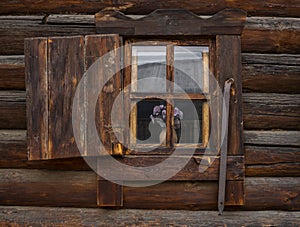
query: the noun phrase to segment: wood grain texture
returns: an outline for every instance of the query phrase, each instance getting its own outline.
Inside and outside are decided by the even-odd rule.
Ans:
[[[24,74],[25,76],[24,61],[24,56],[22,55],[18,55],[14,56],[0,56],[0,89],[7,89],[24,90],[25,88],[25,81]]]
[[[95,15],[95,23],[97,28],[97,32],[101,33],[127,35],[155,36],[180,35],[216,35],[218,34],[237,35],[241,34],[246,18],[246,12],[242,10],[227,8],[213,15],[208,19],[201,18],[187,10],[181,9],[157,9],[144,17],[132,19],[119,11],[105,10],[101,11]],[[197,24],[197,27],[192,25]]]
[[[120,49],[118,49],[122,41],[118,35],[90,35],[86,37],[86,66],[87,70],[97,59],[97,63],[93,66],[95,70],[91,71],[90,69],[89,73],[98,73],[95,77],[97,80],[86,85],[91,89],[95,86],[92,83],[103,84],[103,87],[98,99],[96,107],[96,126],[102,143],[109,154],[113,154],[113,144],[118,144],[118,138],[122,138],[123,134],[122,124],[123,114],[123,100],[121,99],[115,100],[121,90],[122,84],[122,79],[120,71],[121,57]],[[119,119],[119,124],[115,131],[112,130],[112,119]],[[117,106],[117,110],[113,112],[112,110],[113,104]],[[92,146],[96,143],[91,140],[88,146]],[[89,97],[90,93],[87,93],[87,102],[92,99]],[[90,133],[89,128],[87,133]],[[106,151],[98,151],[100,152],[105,152]],[[88,137],[94,137],[92,135]]]
[[[77,171],[58,171],[36,170],[14,169],[0,169],[0,190],[5,193],[0,193],[0,204],[5,205],[55,206],[78,207],[97,207],[96,188],[96,177],[95,173],[88,171],[79,172]],[[217,203],[217,183],[211,182],[180,182],[173,181],[145,188],[140,188],[124,187],[124,208],[131,208],[156,209],[191,209],[195,210],[212,209],[216,209]],[[290,210],[300,210],[300,178],[294,177],[267,177],[263,178],[245,178],[245,207],[242,209],[253,210],[275,209]]]
[[[296,54],[266,54],[244,53],[242,55],[242,68],[243,88],[244,92],[254,92],[285,93],[287,94],[292,93],[299,93],[300,81],[299,72],[300,74],[300,56]],[[10,55],[8,56],[0,56],[0,88],[8,90],[13,89],[25,90],[24,67],[24,55]]]
[[[50,38],[48,41],[48,74],[49,94],[48,92],[49,100],[49,156],[45,158],[54,158],[73,157],[80,156],[80,154],[76,144],[73,132],[72,116],[73,100],[77,86],[84,74],[84,41],[83,37],[77,36],[78,37],[58,38]],[[74,128],[81,128],[75,123]]]
[[[298,131],[256,131],[252,130],[254,131],[245,131],[244,136],[244,140],[245,144],[266,145],[274,146],[278,145],[279,146],[283,146],[300,147],[300,132]]]
[[[230,141],[228,145],[228,155],[234,155],[243,154],[243,136],[242,113],[242,91],[241,68],[241,60],[240,37],[238,36],[226,36],[216,36],[216,59],[217,75],[218,81],[222,88],[224,85],[226,80],[230,78],[234,79],[234,84],[231,93],[230,105],[229,106],[230,110],[230,115],[228,127],[228,141]]]
[[[249,15],[254,16],[256,15],[261,16],[298,16],[300,5],[298,1],[272,0],[268,0],[264,2],[257,0],[247,0],[243,1],[235,0],[224,0],[220,1],[216,0],[206,0],[202,1],[192,0],[188,2],[177,0],[168,0],[163,2],[156,0],[136,0],[118,1],[104,0],[100,2],[84,0],[67,0],[63,2],[56,0],[52,1],[50,5],[48,1],[44,0],[38,2],[21,0],[17,1],[5,0],[1,2],[0,13],[3,14],[31,14],[72,13],[88,13],[93,14],[105,8],[112,9],[121,10],[129,14],[147,14],[156,9],[183,8],[191,11],[197,14],[213,14],[221,10],[229,7],[232,8],[239,8],[247,11]]]
[[[27,127],[27,141],[28,155],[29,159],[33,160],[47,158],[49,157],[48,148],[48,134],[49,126],[48,128],[49,118],[48,79],[47,74],[48,66],[47,68],[48,52],[48,43],[46,38],[37,39],[33,38],[25,40],[24,48],[26,69],[25,68],[26,94],[26,103],[27,107],[26,111]]]
[[[138,210],[131,209],[121,210],[89,209],[77,208],[51,208],[29,207],[15,207],[1,206],[2,213],[0,215],[1,220],[0,224],[11,226],[32,225],[59,226],[63,225],[74,226],[84,226],[88,225],[99,226],[172,226],[174,225],[183,226],[187,225],[192,226],[240,226],[244,225],[249,226],[276,226],[280,227],[291,226],[296,226],[299,218],[299,212],[273,211],[235,211],[225,212],[223,216],[218,216],[215,211],[184,211]],[[200,216],[201,221],[198,220]]]
[[[21,91],[9,91],[5,90],[7,91],[0,91],[0,129],[26,129],[26,101],[25,92]],[[24,74],[22,77],[23,77],[24,80]]]
[[[58,23],[58,19],[56,19],[56,24],[45,24],[44,16],[0,16],[0,55],[23,54],[24,48],[23,49],[24,38],[33,37],[58,36],[95,34],[96,30],[94,24],[89,22],[90,20],[90,16],[83,15],[80,19],[78,15],[72,16],[68,15],[68,20],[64,17],[60,17],[62,22]],[[286,18],[285,22],[289,26],[284,26],[274,27],[273,17],[263,21],[259,18],[254,18],[249,22],[246,21],[246,27],[243,32],[241,41],[242,45],[242,51],[250,53],[284,53],[299,54],[299,45],[296,44],[299,42],[299,28],[294,26],[296,18]],[[84,22],[77,24],[80,20]],[[265,37],[262,41],[261,37]],[[247,22],[249,26],[247,27]]]
[[[296,94],[290,95],[286,94],[270,93],[263,94],[257,93],[243,93],[243,112],[244,128],[249,129],[265,129],[263,130],[277,129],[300,130],[300,95]]]
[[[123,205],[123,186],[106,180],[98,180],[97,183],[97,205],[100,207],[122,207]]]

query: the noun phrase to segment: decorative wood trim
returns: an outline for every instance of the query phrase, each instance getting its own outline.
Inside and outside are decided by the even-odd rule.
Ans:
[[[227,8],[207,19],[204,19],[187,10],[179,9],[158,9],[154,11],[146,16],[136,19],[129,17],[118,11],[106,10],[101,11],[95,15],[96,29],[98,33],[116,33],[122,35],[147,36],[152,35],[158,36],[187,35],[240,35],[244,26],[246,19],[246,12],[239,9]]]

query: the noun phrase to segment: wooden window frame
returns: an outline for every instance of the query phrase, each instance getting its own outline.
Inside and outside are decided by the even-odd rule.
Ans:
[[[162,146],[152,151],[148,151],[146,155],[151,155],[162,154],[166,155],[172,153],[173,149],[182,149],[182,155],[184,155],[184,150],[189,149],[194,149],[196,154],[203,154],[207,148],[209,134],[210,120],[209,111],[210,113],[208,102],[210,98],[209,83],[202,93],[187,93],[187,95],[183,95],[179,93],[175,93],[167,87],[165,92],[159,94],[160,97],[164,98],[170,104],[167,104],[167,142],[166,146]],[[209,70],[204,77],[209,80],[209,72],[214,73],[215,71],[215,40],[212,38],[200,39],[202,38],[192,39],[179,39],[175,40],[167,39],[153,39],[151,40],[147,39],[131,38],[125,40],[124,58],[125,65],[133,65],[124,71],[124,82],[123,87],[128,86],[131,82],[135,82],[133,76],[134,63],[132,64],[133,60],[131,55],[132,47],[137,43],[137,45],[154,46],[162,45],[166,47],[166,79],[174,83],[174,46],[205,46],[209,48],[209,58],[208,60]],[[192,144],[186,143],[174,144],[170,132],[173,122],[173,118],[168,116],[172,116],[171,107],[174,100],[178,99],[180,100],[187,99],[187,96],[192,100],[198,100],[203,101],[202,108],[202,142],[201,144],[191,143]],[[136,135],[135,129],[136,127],[136,107],[131,105],[131,100],[138,99],[138,100],[156,98],[157,94],[126,91],[125,94],[127,102],[124,109],[126,117],[130,114],[130,127],[125,129],[126,132],[131,131],[134,137]],[[136,146],[138,150],[143,150],[143,148],[150,148],[157,144],[141,144]],[[127,150],[125,154],[145,154],[145,152],[141,152],[134,150]],[[128,135],[125,140],[127,145],[128,143],[132,148],[132,142]],[[131,110],[131,113],[127,112]]]

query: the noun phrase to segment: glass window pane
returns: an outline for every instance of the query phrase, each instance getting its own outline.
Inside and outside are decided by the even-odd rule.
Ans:
[[[177,137],[177,142],[182,143],[188,143],[201,144],[202,142],[202,109],[203,101],[199,100],[194,100],[190,101],[186,100],[175,100],[174,104],[177,109],[182,112],[182,116],[180,120],[176,115],[176,110],[174,110],[174,126],[178,139]]]
[[[166,128],[165,119],[166,113],[163,108],[166,106],[166,101],[158,99],[147,99],[141,101],[137,103],[137,128],[136,132],[137,138],[137,143],[143,144],[147,144],[152,143],[165,145],[166,132]]]
[[[132,49],[132,89],[130,89],[134,92],[155,92],[162,93],[166,91],[166,85],[165,81],[166,75],[166,46],[133,46]],[[157,78],[157,80],[153,79],[146,79],[152,77]],[[137,81],[139,83],[134,83]],[[145,79],[147,80],[141,80]]]
[[[209,48],[206,46],[174,46],[174,78],[175,86],[174,91],[177,92],[183,91],[187,93],[203,93],[208,92],[209,66],[209,54],[208,56]]]

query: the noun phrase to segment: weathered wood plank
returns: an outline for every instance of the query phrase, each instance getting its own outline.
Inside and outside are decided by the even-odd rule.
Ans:
[[[245,156],[246,172],[246,176],[256,177],[261,176],[259,177],[265,176],[263,177],[270,176],[279,177],[290,176],[300,176],[300,149],[291,147],[276,147],[254,146],[245,146]]]
[[[119,11],[105,10],[101,11],[95,15],[95,23],[97,28],[97,32],[102,33],[110,34],[151,36],[182,35],[218,35],[222,34],[231,35],[240,35],[244,26],[246,18],[246,12],[239,9],[227,8],[213,15],[209,18],[202,18],[195,14],[194,14],[187,10],[181,9],[157,9],[144,17],[132,19]],[[197,23],[197,26],[191,26]]]
[[[298,1],[273,0],[269,0],[262,2],[258,0],[246,0],[241,2],[237,0],[224,0],[220,1],[216,0],[206,0],[202,1],[192,0],[187,2],[178,0],[168,0],[163,2],[156,0],[136,0],[118,1],[104,0],[100,2],[84,0],[66,0],[62,2],[57,0],[51,2],[51,5],[47,0],[42,0],[38,2],[21,0],[17,1],[3,0],[0,5],[0,14],[38,14],[45,13],[43,14],[60,13],[89,13],[93,14],[105,8],[121,10],[127,13],[136,14],[147,14],[156,9],[163,8],[161,9],[176,8],[182,8],[193,11],[194,13],[201,14],[213,14],[227,7],[234,8],[240,8],[248,12],[248,14],[252,16],[256,15],[261,16],[299,16],[299,10],[300,6]]]
[[[27,137],[28,157],[31,159],[40,159],[48,157],[48,127],[49,109],[48,94],[47,61],[48,53],[47,49],[48,43],[46,38],[34,39],[36,38],[32,38],[24,40],[25,65],[27,66],[25,69],[26,93],[26,103],[27,107],[26,111],[27,133]]]
[[[230,115],[228,125],[228,145],[228,155],[236,155],[243,154],[243,144],[242,105],[243,100],[242,99],[241,59],[240,36],[225,36],[221,35],[216,37],[216,65],[217,69],[216,76],[221,86],[224,86],[226,79],[232,78],[234,81],[232,88],[234,95],[230,99]],[[222,116],[222,112],[220,112],[218,117]],[[221,103],[222,108],[224,104]]]
[[[250,130],[261,129],[268,130],[272,129],[293,130],[300,130],[300,115],[299,102],[300,98],[298,94],[282,94],[278,93],[274,94],[262,93],[243,93],[243,113],[244,129]],[[26,129],[26,117],[25,110],[26,106],[25,99],[25,93],[22,91],[0,91],[0,128],[5,129]]]
[[[299,93],[300,79],[300,68],[298,63],[297,62],[298,57],[292,59],[290,62],[296,62],[297,65],[284,65],[281,63],[274,61],[273,60],[274,64],[268,64],[267,62],[263,64],[243,64],[242,72],[243,82],[243,92],[258,92],[281,93]],[[277,55],[278,59],[281,59],[281,55]],[[254,61],[260,61],[258,60],[251,60]]]
[[[293,93],[299,93],[300,81],[299,72],[300,74],[300,55],[278,54],[255,54],[243,53],[242,58],[243,66],[242,64],[243,91],[258,92]],[[25,89],[24,68],[24,56],[22,55],[0,56],[0,89]]]
[[[4,55],[15,54],[23,54],[23,42],[24,38],[33,37],[58,36],[74,35],[95,34],[96,30],[93,24],[89,24],[90,16],[83,16],[81,20],[78,15],[67,18],[61,16],[62,20],[66,20],[66,24],[45,24],[45,20],[43,23],[43,17],[21,16],[16,16],[10,17],[4,16],[0,16],[0,44],[0,54]],[[244,29],[242,36],[242,51],[245,52],[268,53],[290,53],[299,54],[299,32],[297,19],[293,18],[286,18],[286,23],[288,26],[278,27],[278,30],[274,30],[274,18],[269,18],[264,20],[252,18],[249,25],[249,29]],[[260,38],[264,36],[264,40]],[[82,21],[85,23],[78,23]]]
[[[245,148],[245,160],[246,176],[299,176],[300,170],[299,172],[300,155],[299,148],[287,147],[278,147],[254,146],[247,145]],[[78,158],[61,160],[35,161],[28,161],[27,157],[26,140],[26,130],[0,130],[0,168],[29,168],[69,170],[89,170],[89,167],[87,166],[82,158]]]
[[[181,226],[242,226],[246,224],[246,226],[276,226],[280,227],[291,226],[296,226],[299,220],[299,212],[271,211],[237,211],[225,212],[222,216],[218,216],[215,211],[184,211],[138,210],[129,209],[119,210],[89,209],[77,208],[51,208],[29,207],[16,207],[0,206],[1,212],[0,214],[1,224],[5,226],[19,226],[28,225],[37,226],[41,225],[46,226],[83,226],[87,225],[98,226]]]
[[[0,191],[5,193],[0,193],[0,204],[5,205],[67,206],[84,207],[94,207],[97,205],[96,196],[96,174],[92,172],[86,171],[81,172],[75,171],[56,171],[15,169],[0,169]],[[144,188],[138,188],[124,187],[124,207],[129,208],[160,209],[216,209],[217,205],[217,183],[209,182],[166,182],[166,183]],[[246,178],[245,181],[246,209],[256,210],[269,209],[300,210],[300,177],[285,177],[283,178],[275,177],[273,178]]]
[[[279,129],[300,130],[300,95],[296,94],[292,95],[273,93],[268,93],[264,94],[258,93],[243,93],[243,100],[244,128],[248,129],[262,129],[266,130],[273,129]]]
[[[256,131],[252,130],[254,131],[245,131],[244,134],[244,142],[245,144],[258,145],[263,145],[282,146],[292,146],[299,147],[300,145],[300,131]]]
[[[49,155],[46,159],[56,158],[73,157],[81,156],[76,144],[73,132],[72,116],[73,100],[77,86],[84,74],[84,38],[81,36],[73,36],[75,37],[61,38],[48,38],[48,65],[49,103]],[[79,130],[80,126],[75,124],[73,126]]]
[[[199,157],[193,156],[188,162],[185,167],[181,170],[174,176],[170,179],[173,180],[180,181],[193,180],[197,181],[198,180],[217,181],[219,177],[219,169],[220,157],[207,157],[203,160]],[[166,157],[160,156],[144,156],[140,155],[136,156],[132,155],[128,155],[121,158],[116,158],[119,162],[131,166],[141,167],[146,166],[153,166],[162,162],[166,159]],[[244,175],[244,158],[241,156],[228,156],[227,165],[227,180],[243,180],[245,176]],[[114,180],[118,180],[137,181],[147,179],[149,173],[145,173],[140,179],[141,173],[137,170],[133,170],[130,172],[119,173]],[[163,169],[156,171],[167,172],[173,169],[174,163],[178,163],[180,159],[185,158],[184,157],[173,157],[170,165],[165,164]],[[108,166],[109,164],[105,163],[105,160],[101,160],[100,164]],[[201,161],[201,165],[203,172],[199,172],[199,165]],[[157,180],[161,180],[165,178],[162,175],[162,179],[157,178]]]
[[[26,129],[26,103],[25,92],[21,91],[0,91],[0,129]],[[24,80],[24,76],[23,74],[23,78]]]
[[[9,205],[17,204],[21,205],[52,206],[61,206],[59,205],[82,207],[97,207],[96,188],[96,174],[92,172],[86,171],[81,172],[77,171],[73,172],[33,170],[27,171],[21,169],[17,170],[9,169],[1,169],[0,191],[5,193],[0,193],[0,203]],[[10,189],[14,188],[14,190]]]
[[[24,56],[22,55],[18,55],[14,56],[0,56],[0,89],[14,89],[18,90],[19,89],[21,90],[25,88],[25,81],[24,74],[25,76],[24,65]]]

